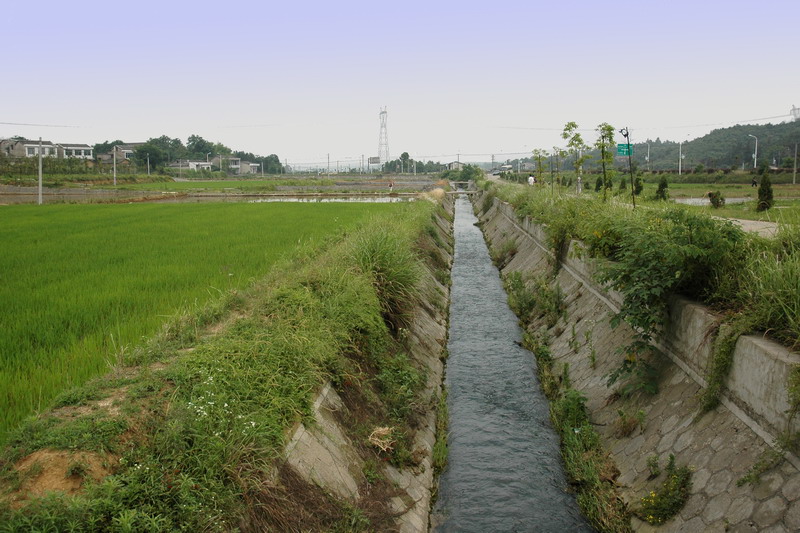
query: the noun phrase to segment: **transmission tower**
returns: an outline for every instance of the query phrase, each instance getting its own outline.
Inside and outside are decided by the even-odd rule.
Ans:
[[[792,115],[794,121],[800,120],[800,108],[796,108],[793,104],[791,111],[791,115]]]
[[[390,160],[388,143],[387,122],[387,112],[385,107],[379,112],[380,122],[379,146],[378,155],[382,165]]]

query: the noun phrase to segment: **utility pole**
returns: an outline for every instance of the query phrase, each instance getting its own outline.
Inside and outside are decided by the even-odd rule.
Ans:
[[[328,152],[327,157],[327,179],[330,179],[330,155]]]
[[[149,153],[147,153],[147,175],[150,176],[150,166]]]
[[[114,146],[113,151],[113,183],[115,187],[117,183],[116,177],[117,179],[116,166],[116,158],[117,146]]]
[[[793,185],[796,185],[797,167],[797,165],[798,143],[795,144],[794,161],[793,181]]]
[[[43,173],[42,171],[43,167],[42,156],[42,140],[40,136],[39,140],[38,163],[38,205],[42,205],[43,201],[42,188],[42,177]]]

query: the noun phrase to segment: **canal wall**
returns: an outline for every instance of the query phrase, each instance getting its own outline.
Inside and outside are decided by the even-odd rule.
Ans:
[[[449,299],[449,287],[441,282],[430,269],[424,268],[420,284],[421,298],[403,335],[404,343],[408,354],[416,367],[424,372],[426,382],[417,402],[426,409],[418,420],[411,447],[416,464],[413,468],[399,469],[388,463],[378,465],[381,475],[392,488],[384,503],[395,524],[394,532],[415,533],[428,531],[429,515],[434,484],[433,449],[436,439],[437,405],[441,393],[447,330],[447,303]],[[326,383],[317,394],[314,404],[314,421],[310,424],[297,423],[292,429],[284,452],[285,464],[304,480],[341,499],[357,503],[363,498],[371,497],[365,471],[367,460],[353,436],[352,426],[355,422],[351,409],[330,383]],[[452,243],[452,224],[445,216],[434,219],[435,230],[442,242]],[[447,265],[452,264],[452,251],[448,246],[430,252],[441,254],[436,262]],[[446,212],[452,217],[454,206],[453,197],[447,197],[442,201]]]
[[[607,384],[607,376],[620,365],[621,356],[616,349],[632,340],[632,332],[624,323],[613,329],[609,321],[622,303],[621,295],[598,284],[593,278],[600,261],[581,254],[581,242],[572,241],[554,280],[562,289],[566,313],[549,329],[541,318],[527,326],[533,332],[546,328],[555,369],[567,365],[572,386],[585,394],[592,421],[620,472],[616,479],[622,496],[633,510],[639,506],[642,497],[661,485],[664,474],[652,479],[648,458],[657,457],[663,469],[669,454],[674,454],[677,465],[690,465],[693,470],[691,496],[677,517],[656,528],[660,531],[799,531],[800,523],[800,461],[792,455],[754,484],[736,484],[774,442],[777,435],[799,429],[796,421],[789,421],[787,383],[791,370],[800,363],[800,356],[761,336],[743,336],[738,340],[722,403],[716,410],[701,415],[699,399],[710,364],[711,348],[721,317],[698,303],[681,298],[673,298],[664,337],[658,341],[655,365],[658,372],[659,392],[655,395],[638,394],[622,399]],[[503,276],[515,271],[525,275],[552,273],[555,259],[549,249],[543,227],[517,215],[510,205],[495,198],[487,211],[478,215],[490,248],[499,250],[513,241],[516,253],[501,269]],[[622,429],[624,420],[638,419],[637,427],[627,436]],[[640,532],[657,529],[634,517],[632,526]],[[475,196],[475,206],[483,206],[484,196]]]

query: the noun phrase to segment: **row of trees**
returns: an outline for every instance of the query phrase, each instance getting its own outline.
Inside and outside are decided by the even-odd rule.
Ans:
[[[432,173],[442,171],[446,169],[446,164],[430,161],[417,161],[411,158],[408,152],[403,152],[398,159],[384,163],[381,170],[386,173]]]
[[[228,157],[237,157],[245,161],[260,164],[266,174],[281,174],[284,170],[278,155],[260,156],[249,152],[235,151],[220,143],[213,143],[198,135],[191,135],[185,146],[179,138],[171,138],[163,134],[161,137],[148,139],[144,144],[137,147],[134,151],[134,162],[140,168],[144,168],[149,163],[151,168],[159,169],[173,161],[182,160],[209,161],[217,156]],[[117,139],[95,145],[95,154],[107,153],[111,151],[115,145],[126,143]],[[218,170],[225,170],[224,166]]]
[[[656,171],[678,171],[679,163],[683,173],[694,172],[724,171],[746,169],[755,173],[762,164],[777,168],[793,169],[795,162],[795,147],[800,141],[800,120],[776,125],[741,125],[715,130],[697,139],[680,142],[647,139],[632,143],[633,149],[632,161],[634,168]],[[615,157],[616,148],[612,137],[602,142],[588,145],[581,140],[575,145],[580,135],[572,121],[573,128],[565,127],[566,137],[561,136],[569,142],[565,149],[572,154],[577,149],[587,156],[582,162],[586,172],[601,172],[603,164],[608,168],[615,166],[627,169],[627,157]],[[557,154],[565,148],[555,147],[545,158],[548,167],[561,168]],[[512,161],[513,166],[520,162],[531,162],[536,165],[539,155],[535,150],[532,157]],[[755,139],[750,136],[758,137],[758,161],[754,168]],[[605,154],[599,143],[607,146]],[[598,137],[603,136],[598,125]],[[563,156],[560,161],[563,165]]]
[[[143,144],[135,148],[132,160],[135,172],[140,173],[146,171],[149,165],[151,172],[158,172],[172,162],[182,160],[209,161],[217,156],[223,156],[222,167],[214,170],[227,171],[225,158],[235,157],[248,162],[260,164],[265,174],[278,174],[284,172],[284,168],[276,154],[261,156],[248,152],[236,151],[220,143],[213,143],[198,135],[191,135],[185,145],[181,139],[163,135],[156,138],[150,138]],[[99,155],[110,153],[115,146],[127,144],[121,139],[94,144],[95,161],[78,158],[62,158],[46,157],[43,161],[43,170],[46,174],[69,175],[94,174],[110,171],[109,164],[101,164]],[[38,158],[13,158],[0,153],[0,175],[21,177],[38,174]]]

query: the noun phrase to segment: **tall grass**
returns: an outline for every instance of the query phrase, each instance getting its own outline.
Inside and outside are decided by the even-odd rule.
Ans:
[[[761,325],[767,325],[772,334],[790,343],[795,347],[800,343],[800,270],[800,225],[782,225],[776,238],[767,249],[755,251],[749,258],[746,267],[741,274],[744,279],[741,285],[741,299],[748,307],[748,314],[754,317],[755,322]]]
[[[223,292],[247,285],[252,278],[262,276],[276,260],[292,251],[299,243],[320,239],[348,228],[367,215],[392,208],[375,204],[259,204],[138,205],[18,206],[0,208],[0,367],[0,436],[25,416],[45,406],[60,392],[106,370],[108,361],[155,333],[167,318],[217,297]]]

